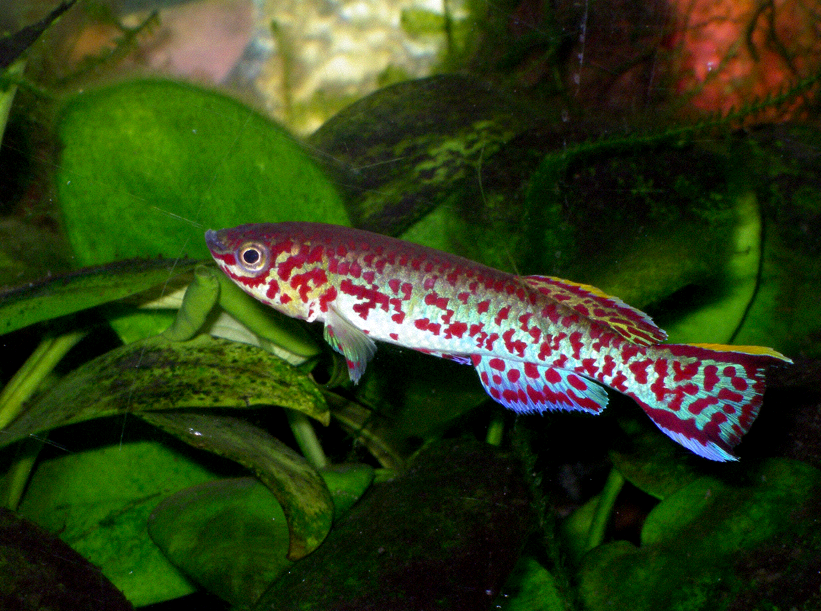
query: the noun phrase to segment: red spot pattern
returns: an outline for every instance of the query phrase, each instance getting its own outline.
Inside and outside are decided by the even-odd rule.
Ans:
[[[467,330],[467,324],[460,322],[454,322],[445,327],[445,337],[449,339],[449,338],[454,337],[461,338]]]
[[[273,301],[279,292],[279,286],[275,279],[271,279],[266,290],[266,297]]]
[[[499,310],[495,318],[494,317],[494,322],[497,326],[501,326],[503,322],[507,320],[509,315],[510,310],[510,306],[505,306]]]
[[[303,303],[307,303],[308,299],[308,292],[313,288],[318,288],[327,283],[328,280],[324,269],[317,267],[308,270],[301,274],[296,274],[291,277],[290,282],[291,288],[297,290],[300,298]]]
[[[329,303],[333,302],[337,296],[337,291],[335,287],[332,286],[327,290],[320,296],[319,303],[321,312],[327,312]]]

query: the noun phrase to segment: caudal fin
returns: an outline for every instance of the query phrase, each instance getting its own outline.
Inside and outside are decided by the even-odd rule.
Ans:
[[[652,370],[645,384],[631,382],[626,393],[637,401],[658,427],[671,438],[703,457],[718,461],[736,460],[731,450],[749,429],[758,414],[765,388],[765,375],[769,366],[781,362],[791,363],[788,358],[771,349],[754,346],[703,345],[660,345],[648,350],[647,356],[652,358]],[[628,362],[626,369],[632,369]]]

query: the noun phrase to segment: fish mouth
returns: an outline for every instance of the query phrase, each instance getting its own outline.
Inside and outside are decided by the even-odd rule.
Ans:
[[[208,229],[205,234],[205,240],[208,247],[212,252],[224,252],[226,249],[225,245],[221,242],[218,236],[218,231]]]

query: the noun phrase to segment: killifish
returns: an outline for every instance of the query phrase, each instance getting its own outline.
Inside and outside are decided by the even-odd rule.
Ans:
[[[633,398],[664,433],[698,455],[717,461],[736,460],[731,452],[757,416],[762,401],[767,367],[790,359],[767,347],[706,344],[662,344],[667,335],[647,315],[594,287],[547,276],[515,276],[448,253],[366,231],[315,223],[248,224],[206,233],[205,240],[219,268],[248,294],[290,317],[324,323],[324,337],[346,360],[351,380],[357,383],[376,350],[375,339],[474,366],[485,391],[497,402],[520,413],[571,409],[598,415],[608,403],[607,387]]]

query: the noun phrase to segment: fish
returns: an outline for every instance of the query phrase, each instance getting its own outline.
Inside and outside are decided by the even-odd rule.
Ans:
[[[378,340],[475,367],[485,392],[498,403],[521,414],[561,410],[600,414],[609,402],[606,387],[632,398],[663,433],[701,457],[716,461],[738,460],[732,451],[754,422],[762,403],[767,369],[791,360],[768,347],[709,344],[663,344],[667,336],[647,314],[594,287],[548,276],[517,276],[453,254],[363,230],[319,223],[285,222],[244,225],[205,233],[205,241],[218,267],[246,293],[287,316],[310,322],[322,321],[325,340],[346,359],[350,379],[357,384],[376,351]]]

